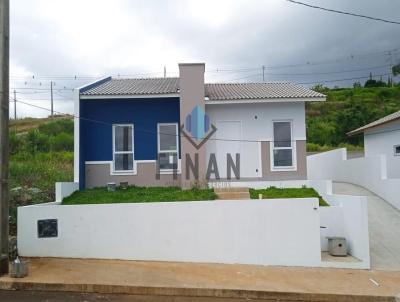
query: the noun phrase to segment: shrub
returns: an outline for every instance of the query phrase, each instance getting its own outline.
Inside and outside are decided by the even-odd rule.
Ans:
[[[30,130],[29,130],[26,138],[27,144],[27,150],[32,153],[41,152],[48,152],[49,150],[49,138],[47,135],[43,134],[37,129],[32,129]]]
[[[49,141],[50,143],[50,147],[51,151],[73,151],[74,144],[74,140],[73,135],[63,132],[55,136],[51,137],[50,137]]]

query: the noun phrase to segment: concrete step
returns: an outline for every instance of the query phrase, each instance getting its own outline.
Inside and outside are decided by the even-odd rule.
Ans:
[[[220,193],[216,193],[218,199],[227,200],[237,200],[246,199],[250,199],[250,195],[249,192],[218,192]]]

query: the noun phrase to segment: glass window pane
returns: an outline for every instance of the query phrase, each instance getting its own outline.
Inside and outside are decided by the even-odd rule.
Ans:
[[[116,126],[115,129],[115,151],[132,151],[132,130],[133,130],[131,126]]]
[[[171,150],[176,151],[177,149],[177,143],[176,145],[177,139],[177,132],[176,134],[177,129],[176,125],[160,125],[159,128],[160,145],[159,147],[160,151],[169,151]]]
[[[273,123],[274,137],[274,146],[277,147],[291,147],[291,123],[289,122],[275,122]]]
[[[115,171],[122,171],[133,170],[133,154],[131,153],[129,154],[115,154]]]
[[[169,169],[167,170],[178,169],[178,162],[177,153],[159,153],[159,162],[158,160],[159,165],[159,169],[162,170]]]
[[[274,150],[274,166],[277,167],[290,167],[293,165],[292,160],[292,149],[277,149],[279,150]]]

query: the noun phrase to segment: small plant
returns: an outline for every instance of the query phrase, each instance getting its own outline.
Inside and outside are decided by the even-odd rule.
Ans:
[[[260,194],[262,194],[263,198],[269,199],[282,198],[302,198],[315,197],[319,199],[319,206],[330,206],[313,188],[308,188],[304,186],[301,188],[277,188],[272,186],[265,189],[249,189],[251,199],[258,199]]]

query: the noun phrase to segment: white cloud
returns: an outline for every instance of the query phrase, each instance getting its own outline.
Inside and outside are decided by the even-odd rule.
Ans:
[[[47,88],[52,77],[36,78],[41,75],[75,75],[134,74],[155,72],[150,76],[161,76],[165,65],[169,76],[177,74],[179,62],[198,61],[206,62],[206,69],[259,68],[244,72],[206,73],[207,80],[218,81],[237,79],[244,81],[256,81],[261,79],[261,65],[277,65],[327,60],[353,54],[388,49],[399,46],[400,35],[397,27],[372,21],[332,14],[305,8],[280,0],[138,0],[134,1],[126,0],[21,0],[11,2],[11,74],[16,75],[36,75],[35,79],[12,79],[12,86],[36,87]],[[292,76],[279,76],[271,73],[293,73],[341,70],[382,64],[387,57],[377,56],[363,60],[353,60],[329,65],[268,71],[267,79],[276,80],[312,81],[335,77],[335,75],[298,77]],[[387,0],[379,4],[372,0],[362,1],[363,5],[343,0],[338,1],[328,0],[324,6],[394,19],[398,18],[397,13],[400,9],[400,4]],[[82,85],[85,81],[55,78],[56,87],[76,87]],[[69,91],[59,91],[64,97],[56,97],[61,109],[70,110],[67,99],[72,97]],[[24,99],[47,98],[49,94],[28,94]],[[38,111],[22,109],[21,114],[30,115],[40,115]],[[353,73],[349,76],[361,75]]]

